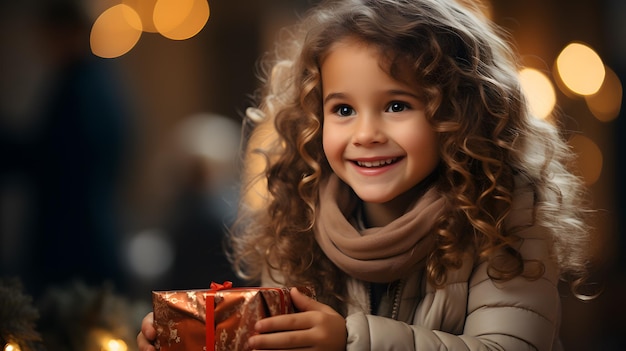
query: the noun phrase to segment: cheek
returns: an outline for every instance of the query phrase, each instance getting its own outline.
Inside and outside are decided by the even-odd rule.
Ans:
[[[413,131],[418,130],[421,132],[405,133],[403,138],[406,151],[410,151],[414,153],[424,160],[424,161],[429,160],[433,163],[438,163],[440,158],[439,151],[439,144],[437,134],[432,131],[433,130],[421,128],[413,129]]]
[[[341,138],[340,139],[340,134],[335,132],[332,128],[324,128],[322,135],[322,144],[324,152],[327,159],[331,164],[341,158],[343,153],[343,142]]]
[[[333,152],[333,147],[334,143],[332,137],[326,129],[323,130],[322,139],[322,143],[324,154],[325,154],[327,159],[330,159]]]

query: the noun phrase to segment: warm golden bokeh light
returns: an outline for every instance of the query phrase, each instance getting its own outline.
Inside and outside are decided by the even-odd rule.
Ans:
[[[163,8],[160,8],[160,4],[165,0],[160,0],[155,9],[155,22],[158,15],[158,18],[172,16],[170,19],[172,24],[181,20],[181,22],[172,29],[168,30],[169,25],[158,27],[161,34],[167,38],[175,40],[184,40],[192,37],[202,30],[209,18],[210,14],[210,10],[208,2],[205,0],[191,0],[191,9],[187,15],[183,18],[182,13],[174,15],[170,13],[166,16],[164,11],[168,8],[165,4]],[[182,0],[177,0],[177,4]],[[180,19],[176,17],[180,15]]]
[[[579,170],[586,184],[589,186],[597,182],[601,174],[603,165],[603,156],[601,150],[594,141],[589,138],[582,135],[574,135],[569,141],[569,143],[578,156],[578,164]]]
[[[246,173],[243,175],[246,182],[253,181],[249,188],[242,194],[244,201],[250,208],[257,209],[261,208],[267,204],[267,197],[268,195],[266,179],[262,176],[267,165],[267,159],[262,155],[255,152],[255,150],[268,148],[271,145],[276,142],[277,137],[275,129],[272,123],[266,120],[259,119],[258,123],[250,137],[248,147],[246,153]]]
[[[118,57],[128,52],[135,46],[143,32],[157,32],[170,39],[177,40],[183,40],[191,38],[201,31],[210,17],[210,8],[207,0],[122,0],[122,3],[105,10],[95,21],[92,28],[90,42],[92,51],[95,55],[105,58],[113,58]]]
[[[538,118],[545,119],[550,115],[556,104],[556,95],[553,85],[547,76],[538,70],[530,68],[524,68],[519,73],[520,81],[522,88],[530,106],[531,111],[534,116]]]
[[[155,6],[158,0],[123,0],[122,3],[129,6],[135,10],[139,16],[141,20],[143,28],[141,29],[145,32],[149,32],[154,33],[158,32],[154,24],[153,19],[153,15]]]
[[[581,43],[571,43],[564,48],[558,56],[556,60],[555,74],[558,74],[560,79],[571,92],[581,95],[590,95],[596,93],[600,88],[603,82],[605,75],[605,68],[601,58],[593,49],[586,45]]]
[[[183,23],[190,14],[195,2],[194,0],[158,0],[154,8],[153,17],[154,24],[159,33],[166,33],[174,30]]]
[[[90,329],[86,332],[84,345],[81,349],[92,351],[128,351],[129,347],[126,342],[118,337],[118,335],[110,330],[97,327],[95,327]]]
[[[141,21],[139,15],[130,7],[124,4],[120,4],[112,7],[103,12],[96,20],[92,27],[90,37],[90,43],[92,52],[96,55],[105,58],[114,58],[123,55],[132,49],[138,41],[142,33],[141,26]]]
[[[117,339],[109,339],[105,344],[104,348],[103,346],[103,351],[127,351],[128,349],[127,345],[123,340]]]
[[[3,350],[6,351],[21,351],[21,347],[20,349],[19,345],[13,343],[9,343],[5,345]]]
[[[586,103],[593,115],[599,120],[603,122],[608,122],[613,120],[619,116],[623,97],[623,87],[619,78],[613,70],[608,67],[605,67],[606,75],[603,83],[598,92],[592,95],[585,96]]]
[[[205,26],[210,14],[209,5],[207,0],[158,0],[155,6],[153,18],[155,26],[162,35],[170,39],[177,40],[184,40],[190,38],[198,33]]]

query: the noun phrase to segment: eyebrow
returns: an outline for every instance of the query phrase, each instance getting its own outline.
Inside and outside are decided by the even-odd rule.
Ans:
[[[334,99],[342,99],[346,98],[346,94],[342,93],[331,93],[325,97],[323,101],[323,104],[329,103],[327,102]]]
[[[417,95],[413,93],[403,90],[392,89],[384,92],[384,93],[388,95],[398,96],[407,96],[417,100],[421,100],[421,98]],[[330,93],[324,98],[323,103],[324,104],[328,103],[328,101],[335,99],[342,99],[346,98],[347,95],[344,93]]]

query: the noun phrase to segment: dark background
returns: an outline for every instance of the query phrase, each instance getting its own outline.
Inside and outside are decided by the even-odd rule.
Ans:
[[[234,278],[219,253],[222,228],[233,211],[205,204],[233,193],[228,191],[206,194],[207,184],[213,180],[212,166],[181,149],[176,134],[181,122],[196,114],[214,114],[239,122],[257,85],[258,58],[267,50],[282,25],[290,23],[314,1],[265,0],[209,1],[212,15],[203,30],[191,39],[176,42],[154,33],[144,33],[132,51],[113,60],[94,57],[89,50],[89,29],[96,16],[112,3],[105,1],[86,2],[75,11],[66,0],[2,2],[0,8],[0,276],[20,276],[26,293],[38,300],[48,288],[76,280],[95,287],[109,281],[115,292],[137,305],[139,317],[149,310],[149,292],[154,289],[205,287],[212,281]],[[623,113],[610,123],[595,120],[582,99],[557,91],[557,103],[572,128],[593,139],[602,150],[604,161],[601,178],[591,186],[594,204],[601,211],[596,229],[594,278],[604,287],[604,293],[593,301],[581,302],[565,291],[562,336],[566,350],[616,350],[625,348],[620,334],[626,329],[625,242],[623,235],[624,194],[622,158]],[[571,41],[583,41],[592,47],[623,81],[626,74],[626,7],[622,0],[494,0],[488,3],[493,19],[512,34],[523,63],[541,70],[550,70],[558,53]],[[128,265],[133,240],[141,235],[162,240],[147,246],[146,264],[169,262],[161,271],[141,275]]]

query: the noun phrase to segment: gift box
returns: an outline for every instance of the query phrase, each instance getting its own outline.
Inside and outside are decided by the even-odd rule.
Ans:
[[[297,312],[292,302],[288,288],[244,287],[235,288],[227,281],[224,285],[213,283],[210,289],[164,291],[152,291],[152,297],[155,328],[157,332],[156,349],[163,351],[240,351],[249,350],[248,339],[254,332],[254,326],[257,321],[266,317]],[[298,287],[298,290],[314,299],[316,294],[312,288]]]

